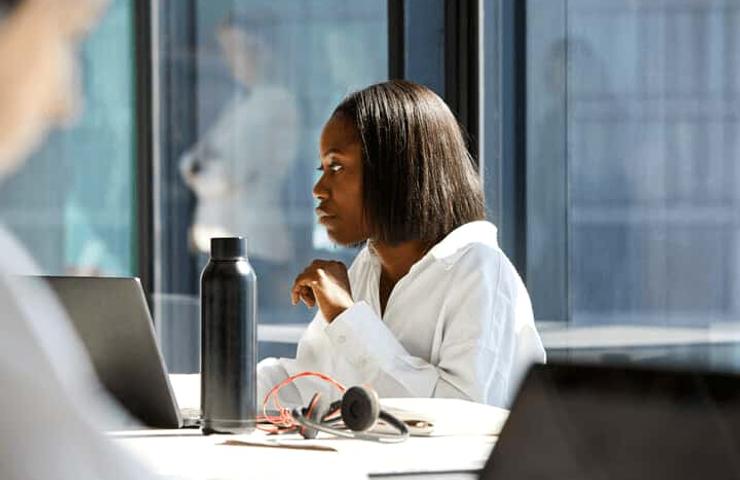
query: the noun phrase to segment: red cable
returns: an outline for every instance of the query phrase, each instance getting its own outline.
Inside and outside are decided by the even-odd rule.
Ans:
[[[273,428],[266,428],[257,426],[258,429],[272,433],[281,433],[281,431],[292,431],[296,429],[297,425],[293,418],[289,409],[282,406],[277,395],[280,390],[287,385],[301,378],[312,377],[316,377],[335,386],[342,394],[346,389],[344,386],[329,376],[319,372],[308,371],[304,371],[288,377],[277,385],[273,386],[263,400],[262,411],[263,415],[257,417],[257,421],[265,421],[271,424]],[[280,415],[275,416],[267,415],[267,406],[272,396],[275,396],[274,403]]]

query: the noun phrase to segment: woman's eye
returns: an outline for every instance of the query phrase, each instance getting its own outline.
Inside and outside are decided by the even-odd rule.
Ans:
[[[334,173],[341,171],[343,168],[343,166],[339,164],[331,164],[326,167]],[[318,171],[323,172],[325,168],[323,165],[319,165],[316,169]]]

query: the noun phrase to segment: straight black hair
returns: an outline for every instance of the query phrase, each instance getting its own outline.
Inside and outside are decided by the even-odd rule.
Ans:
[[[481,184],[472,159],[467,149],[461,128],[451,111],[441,98],[428,88],[408,81],[393,80],[374,85],[350,94],[336,108],[333,115],[341,115],[351,121],[358,133],[362,149],[363,173],[363,197],[366,219],[371,227],[373,240],[394,244],[411,240],[421,240],[432,246],[457,227],[472,221],[485,219],[485,207]]]

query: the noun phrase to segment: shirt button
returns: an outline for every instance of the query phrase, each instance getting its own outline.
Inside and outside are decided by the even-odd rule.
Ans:
[[[346,341],[346,336],[344,335],[339,335],[337,338],[337,343],[342,344],[344,344]]]

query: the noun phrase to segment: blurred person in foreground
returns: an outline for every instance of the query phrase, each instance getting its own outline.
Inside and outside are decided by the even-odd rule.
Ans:
[[[148,478],[148,473],[140,464],[112,443],[100,430],[118,426],[125,415],[115,407],[98,382],[89,360],[58,302],[43,283],[20,275],[39,274],[38,267],[12,235],[0,225],[0,386],[0,476],[3,480],[52,478],[59,479]],[[48,129],[66,122],[76,113],[79,91],[75,54],[79,41],[93,25],[105,6],[104,0],[0,0],[0,159],[0,178],[6,177],[19,167],[35,147],[39,145]]]

